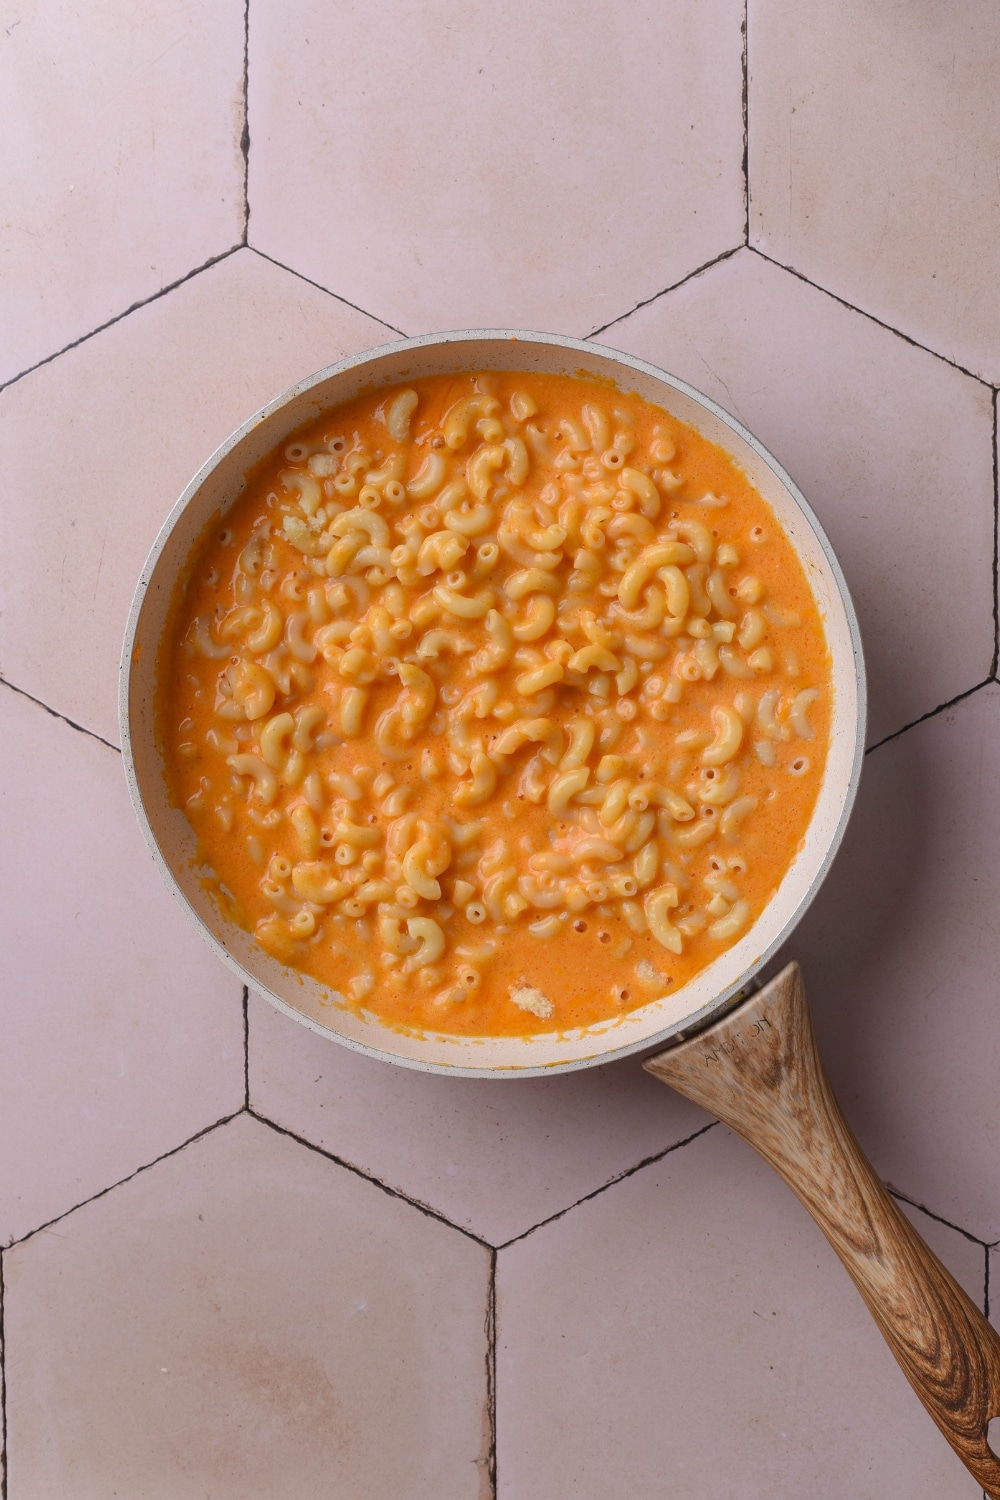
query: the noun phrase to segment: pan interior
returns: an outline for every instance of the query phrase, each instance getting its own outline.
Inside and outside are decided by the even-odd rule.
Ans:
[[[580,341],[524,333],[488,332],[412,340],[348,360],[302,382],[257,414],[224,444],[194,479],[168,517],[143,571],[132,607],[123,654],[120,704],[126,775],[145,838],[174,894],[221,958],[271,1003],[327,1037],[406,1066],[480,1076],[523,1076],[584,1067],[651,1046],[707,1023],[722,1011],[783,942],[808,905],[836,852],[856,789],[864,739],[864,672],[856,620],[840,569],[815,516],[777,463],[742,426],[693,389],[636,359]],[[803,847],[768,907],[743,938],[676,992],[596,1028],[523,1038],[457,1037],[440,1034],[408,1034],[342,1007],[314,979],[284,968],[258,948],[249,934],[223,919],[193,866],[194,837],[183,813],[170,805],[153,720],[157,659],[172,593],[204,528],[226,513],[245,488],[245,473],[292,432],[327,409],[368,389],[426,375],[489,368],[589,375],[635,392],[696,429],[731,454],[767,501],[800,555],[823,621],[831,656],[834,697],[831,742],[824,778]]]

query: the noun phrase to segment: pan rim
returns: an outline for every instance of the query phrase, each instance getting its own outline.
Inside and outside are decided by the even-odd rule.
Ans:
[[[815,512],[783,466],[743,423],[695,387],[658,366],[612,346],[568,336],[527,330],[486,328],[445,332],[392,341],[344,358],[287,387],[236,428],[201,465],[163,521],[141,571],[128,614],[119,671],[118,704],[123,763],[130,796],[143,838],[174,898],[201,935],[232,972],[276,1008],[307,1028],[356,1052],[401,1066],[451,1077],[506,1078],[546,1077],[596,1066],[663,1047],[703,1030],[733,1005],[790,936],[814,900],[839,849],[855,802],[864,756],[867,717],[866,676],[862,643],[854,604],[838,558]],[[615,364],[671,389],[705,411],[751,450],[791,499],[814,538],[832,578],[850,642],[854,680],[854,736],[850,767],[835,825],[807,887],[778,932],[744,969],[697,1009],[655,1031],[617,1046],[607,1044],[608,1035],[591,1028],[595,1049],[585,1055],[543,1063],[474,1066],[402,1055],[325,1026],[282,999],[234,956],[193,907],[162,850],[147,809],[133,746],[132,704],[137,637],[150,581],[178,523],[194,498],[227,457],[267,421],[330,379],[419,350],[487,342],[544,346]]]

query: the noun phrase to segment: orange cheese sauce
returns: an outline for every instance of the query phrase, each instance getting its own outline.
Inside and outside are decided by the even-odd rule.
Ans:
[[[302,429],[248,477],[248,489],[197,550],[175,599],[160,665],[157,718],[171,795],[197,833],[199,861],[225,915],[251,931],[270,954],[327,986],[331,1003],[369,1011],[399,1027],[466,1035],[521,1035],[604,1023],[681,986],[752,926],[801,848],[823,773],[832,707],[829,660],[822,624],[801,564],[770,509],[727,453],[641,398],[583,378],[492,372],[431,378],[361,396]]]

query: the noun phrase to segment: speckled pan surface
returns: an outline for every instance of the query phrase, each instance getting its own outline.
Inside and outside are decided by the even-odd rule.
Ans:
[[[865,674],[857,620],[839,564],[817,519],[791,479],[746,428],[691,386],[630,355],[580,340],[515,330],[481,330],[405,340],[341,362],[298,383],[244,423],[214,454],[189,484],[165,522],[143,569],[131,608],[122,655],[119,699],[121,740],[130,794],[146,841],[173,892],[216,952],[274,1005],[318,1032],[358,1050],[417,1068],[474,1076],[521,1077],[579,1068],[629,1054],[706,1023],[727,1007],[786,938],[811,902],[840,843],[858,786],[865,738]],[[168,804],[152,713],[160,642],[171,594],[194,543],[214,516],[222,516],[245,488],[245,472],[303,423],[363,390],[439,372],[487,368],[594,374],[667,409],[732,454],[771,506],[802,558],[819,606],[831,652],[834,692],[831,746],[824,779],[803,849],[765,911],[745,936],[681,989],[602,1027],[523,1038],[460,1038],[438,1034],[408,1035],[335,1004],[315,981],[286,969],[259,949],[248,933],[222,920],[193,865],[193,837],[183,813]]]

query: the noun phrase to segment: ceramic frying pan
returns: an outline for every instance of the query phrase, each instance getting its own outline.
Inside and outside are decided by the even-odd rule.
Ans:
[[[832,1098],[815,1046],[798,971],[794,965],[759,993],[743,998],[808,907],[832,862],[852,807],[862,764],[865,721],[864,669],[856,618],[839,565],[814,514],[781,467],[740,423],[683,382],[631,356],[572,339],[507,329],[409,339],[344,361],[297,384],[238,429],[196,475],[166,520],[143,570],[130,611],[121,665],[119,701],[124,762],[130,793],[146,841],[174,896],[224,963],[280,1010],[312,1029],[359,1051],[412,1068],[496,1080],[584,1068],[671,1042],[646,1068],[735,1128],[788,1181],[837,1250],[921,1400],[988,1494],[1000,1500],[1000,1464],[987,1446],[987,1422],[1000,1411],[1000,1339],[895,1207],[862,1155]],[[246,486],[245,473],[301,425],[364,390],[436,373],[490,369],[589,374],[637,392],[728,451],[764,496],[800,555],[822,617],[831,654],[834,696],[830,750],[822,784],[803,848],[763,914],[742,938],[681,989],[604,1026],[523,1039],[407,1035],[333,1003],[321,986],[270,959],[244,931],[224,921],[196,876],[193,835],[182,813],[170,805],[153,720],[157,659],[171,595],[198,538],[233,505]]]
[[[585,1067],[644,1050],[701,1026],[723,1013],[778,948],[807,908],[833,859],[853,801],[862,762],[864,731],[864,673],[857,623],[839,566],[817,520],[778,464],[737,421],[685,384],[629,356],[573,339],[494,331],[416,339],[376,349],[304,380],[259,412],[230,437],[194,478],[167,519],[143,569],[128,622],[120,680],[120,718],[125,766],[134,805],[147,842],[170,888],[223,961],[281,1010],[319,1032],[360,1051],[415,1068],[478,1077],[530,1076]],[[819,607],[831,652],[834,689],[832,740],[820,793],[802,851],[763,914],[744,936],[684,987],[602,1027],[530,1037],[479,1038],[406,1035],[377,1020],[331,1004],[325,988],[265,955],[248,933],[224,923],[191,863],[195,841],[184,814],[169,804],[152,720],[157,658],[171,595],[196,542],[211,522],[220,520],[246,487],[245,472],[310,419],[365,390],[438,373],[491,368],[591,375],[629,389],[673,414],[731,453],[773,509],[803,561]]]

